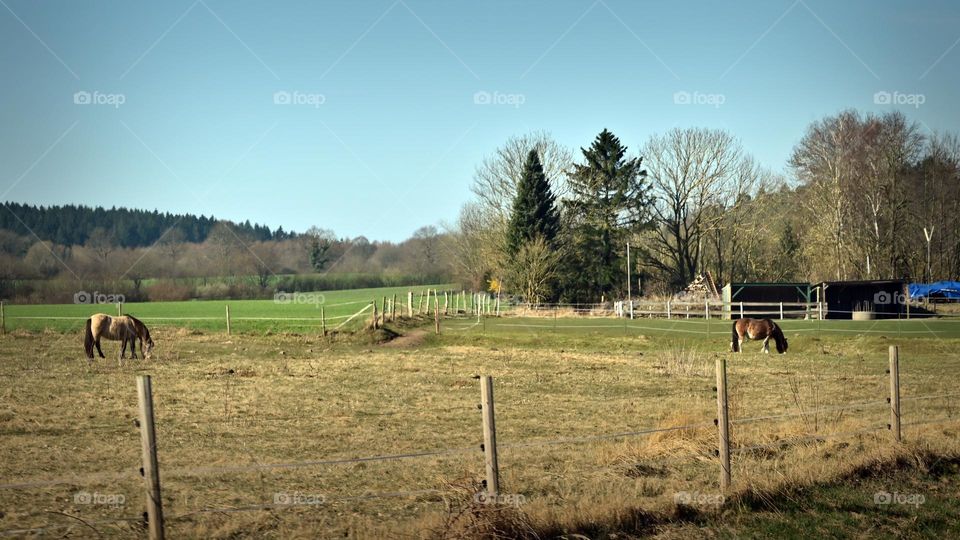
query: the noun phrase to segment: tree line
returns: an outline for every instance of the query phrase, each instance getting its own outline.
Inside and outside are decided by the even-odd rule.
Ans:
[[[198,243],[204,241],[220,220],[202,215],[161,213],[157,210],[149,211],[140,209],[91,207],[81,205],[43,206],[4,202],[0,215],[0,228],[21,236],[30,236],[64,246],[84,245],[89,241],[108,241],[116,246],[131,248],[151,246],[168,235],[177,241]],[[233,227],[241,234],[256,241],[281,240],[295,237],[295,234],[284,231],[282,227],[272,230],[265,225],[251,224],[248,220],[242,223],[232,223]]]
[[[474,287],[500,289],[531,301],[593,302],[626,295],[627,243],[631,246],[633,289],[638,294],[674,294],[708,270],[718,283],[733,281],[805,281],[901,278],[916,281],[959,278],[960,272],[960,141],[954,133],[926,133],[901,113],[866,114],[850,109],[812,123],[800,137],[782,174],[760,166],[734,135],[719,129],[679,128],[653,135],[633,153],[608,129],[575,154],[542,131],[512,138],[478,165],[472,186],[474,197],[462,209],[453,234],[457,248],[454,270],[460,280]]]

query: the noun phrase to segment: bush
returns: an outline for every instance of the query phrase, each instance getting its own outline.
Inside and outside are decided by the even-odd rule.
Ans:
[[[178,284],[171,281],[161,280],[146,287],[147,298],[151,301],[177,301],[188,300],[193,297],[193,292],[192,287],[185,285]]]

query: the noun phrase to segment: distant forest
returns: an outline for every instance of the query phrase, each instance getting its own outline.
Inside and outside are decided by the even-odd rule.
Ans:
[[[65,246],[85,245],[96,229],[108,231],[115,244],[127,248],[152,246],[169,230],[177,231],[174,236],[185,242],[200,243],[206,240],[219,220],[213,216],[163,213],[138,209],[90,207],[79,205],[51,206],[46,207],[9,202],[4,202],[5,211],[0,211],[0,229],[6,229],[19,235],[31,237],[35,235],[42,240]],[[285,232],[281,226],[273,231],[265,225],[252,224],[248,221],[234,224],[235,231],[243,237],[258,241],[281,240],[293,238],[297,234]]]

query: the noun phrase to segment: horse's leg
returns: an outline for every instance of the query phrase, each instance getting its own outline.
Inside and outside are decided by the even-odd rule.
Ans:
[[[769,336],[767,336],[763,341],[763,345],[762,349],[764,353],[769,354]]]
[[[95,341],[96,348],[100,358],[105,358],[105,356],[103,353],[101,348],[100,337],[98,336]]]
[[[138,359],[136,351],[137,349],[137,345],[135,336],[131,336],[129,339],[130,344],[131,348],[131,359]]]

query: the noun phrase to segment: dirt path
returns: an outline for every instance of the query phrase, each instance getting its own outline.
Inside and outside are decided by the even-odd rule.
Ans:
[[[415,329],[409,333],[401,336],[382,344],[383,347],[394,348],[411,348],[419,346],[425,339],[427,334],[427,331],[423,329]]]

